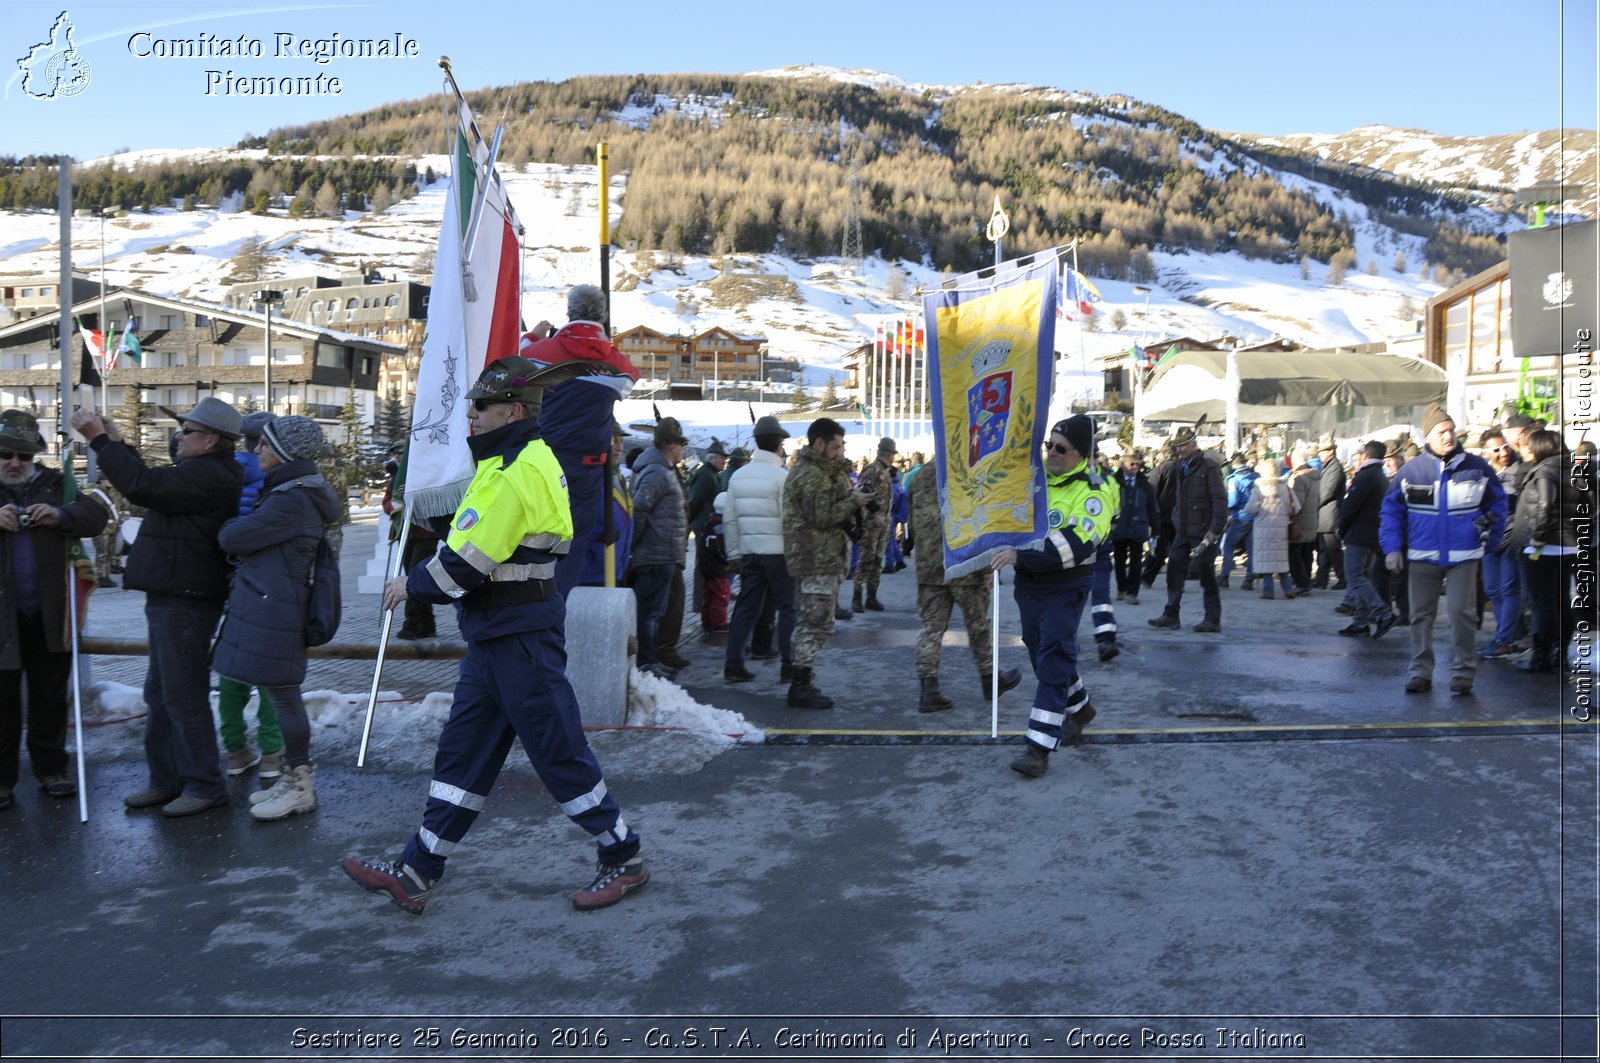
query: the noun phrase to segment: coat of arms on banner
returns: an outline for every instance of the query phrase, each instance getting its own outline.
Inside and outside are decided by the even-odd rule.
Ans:
[[[981,459],[1000,450],[1004,445],[1011,412],[1013,372],[1007,370],[983,377],[968,390],[968,444],[967,463],[969,467],[975,466]]]
[[[1562,272],[1556,272],[1550,274],[1543,286],[1542,293],[1544,300],[1549,306],[1556,307],[1565,305],[1572,295],[1574,290],[1573,282]]]

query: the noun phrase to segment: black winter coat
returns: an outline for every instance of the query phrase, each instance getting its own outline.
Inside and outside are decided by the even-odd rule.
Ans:
[[[1580,520],[1588,521],[1591,496],[1570,482],[1570,454],[1558,453],[1533,464],[1523,478],[1510,537],[1510,547],[1520,553],[1535,540],[1548,545],[1557,545],[1576,550],[1578,546],[1577,527]]]
[[[227,597],[229,568],[216,536],[223,523],[238,515],[244,474],[231,449],[195,457],[169,467],[148,467],[133,448],[100,434],[91,444],[107,477],[130,502],[148,509],[126,565],[126,587],[152,594],[221,601]]]
[[[1345,544],[1377,550],[1379,546],[1378,536],[1383,498],[1391,485],[1380,461],[1368,461],[1356,473],[1340,505],[1338,524],[1335,529]]]
[[[1117,471],[1115,478],[1121,492],[1120,510],[1110,535],[1113,540],[1147,540],[1160,522],[1155,489],[1142,470],[1130,481],[1125,472]]]
[[[1229,518],[1225,488],[1219,464],[1207,452],[1201,451],[1192,456],[1187,462],[1174,462],[1174,500],[1171,523],[1177,535],[1197,541],[1208,534],[1219,539]]]
[[[1346,494],[1346,478],[1344,465],[1336,457],[1323,465],[1320,471],[1320,495],[1317,528],[1318,533],[1332,534],[1338,530],[1342,514],[1342,504]]]
[[[311,460],[299,460],[281,465],[267,472],[257,504],[249,514],[226,522],[219,535],[220,545],[237,564],[223,622],[214,650],[213,669],[220,675],[256,686],[299,685],[305,678],[307,654],[305,629],[309,596],[308,579],[325,526],[339,515],[338,498]]]

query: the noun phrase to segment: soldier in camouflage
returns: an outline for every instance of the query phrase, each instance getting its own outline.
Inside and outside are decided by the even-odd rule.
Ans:
[[[847,460],[843,457],[844,428],[831,418],[819,418],[808,427],[806,448],[800,450],[783,489],[783,531],[785,563],[794,584],[797,604],[797,623],[792,642],[792,681],[786,700],[791,708],[828,709],[834,704],[813,684],[813,664],[817,653],[832,635],[837,595],[848,564],[849,538],[846,529],[871,496],[850,485]]]
[[[953,701],[940,691],[938,678],[942,641],[949,624],[953,606],[959,606],[968,635],[969,646],[986,696],[992,689],[992,594],[990,573],[983,569],[949,580],[945,577],[943,551],[944,534],[936,471],[930,468],[913,477],[908,491],[910,519],[905,551],[915,554],[918,610],[921,624],[914,659],[921,689],[918,710],[926,713],[953,708]],[[1010,669],[1000,673],[999,689],[1002,694],[1021,682],[1020,670]],[[920,542],[920,554],[913,548]]]
[[[881,577],[890,521],[890,509],[893,492],[891,471],[897,448],[893,438],[885,437],[880,440],[876,459],[868,464],[859,477],[858,487],[878,502],[876,508],[869,506],[863,515],[859,562],[856,570],[852,606],[854,612],[859,613],[864,610],[882,611],[883,607],[876,594]]]

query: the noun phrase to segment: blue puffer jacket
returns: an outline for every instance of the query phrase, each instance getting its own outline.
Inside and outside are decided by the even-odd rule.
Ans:
[[[1442,461],[1426,449],[1400,468],[1382,505],[1378,540],[1385,554],[1404,550],[1407,560],[1447,567],[1482,558],[1485,542],[1500,543],[1507,517],[1506,495],[1490,465],[1481,458],[1458,449]]]
[[[1234,468],[1226,478],[1226,485],[1230,514],[1235,521],[1246,522],[1253,520],[1253,515],[1246,512],[1246,506],[1250,498],[1251,490],[1259,475],[1252,467]]]
[[[238,516],[246,516],[254,509],[261,492],[264,475],[260,468],[259,456],[253,450],[238,450],[234,456],[244,475]]]

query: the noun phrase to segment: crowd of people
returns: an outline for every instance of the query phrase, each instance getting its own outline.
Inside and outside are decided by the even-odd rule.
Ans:
[[[384,609],[402,611],[401,639],[434,637],[434,607],[454,604],[467,649],[418,827],[393,857],[347,857],[342,867],[357,884],[419,914],[484,804],[516,738],[564,813],[596,840],[598,872],[570,901],[582,911],[614,904],[649,880],[638,834],[626,821],[587,742],[566,669],[566,599],[576,585],[630,586],[635,600],[638,668],[672,680],[690,663],[677,651],[686,604],[726,640],[722,679],[733,685],[756,679],[750,665],[777,661],[787,708],[815,712],[835,706],[818,685],[816,663],[842,620],[883,609],[881,580],[909,567],[917,589],[916,710],[934,714],[956,704],[940,684],[941,643],[959,607],[981,693],[998,697],[1022,684],[1020,669],[996,670],[991,647],[992,576],[984,570],[946,577],[938,472],[885,437],[859,466],[845,455],[845,427],[820,416],[797,439],[772,415],[753,422],[749,450],[713,442],[692,474],[682,468],[691,443],[677,419],[658,416],[649,445],[630,454],[612,408],[638,373],[605,339],[603,292],[586,284],[569,293],[567,326],[536,325],[515,353],[492,359],[465,396],[475,474],[453,516],[403,524],[403,495],[385,494],[394,540],[407,531],[404,574],[384,587]],[[1434,405],[1422,416],[1422,442],[1364,440],[1342,461],[1334,438],[1298,442],[1285,454],[1245,449],[1229,457],[1202,449],[1194,428],[1181,427],[1152,461],[1138,450],[1108,460],[1082,414],[1053,423],[1037,466],[1048,504],[1048,533],[1039,541],[991,552],[992,569],[1014,568],[1013,590],[1036,687],[1022,750],[1009,767],[1026,779],[1046,773],[1051,753],[1075,743],[1096,713],[1078,666],[1080,625],[1087,610],[1100,661],[1120,655],[1114,602],[1136,603],[1166,568],[1164,605],[1150,626],[1180,632],[1188,582],[1199,582],[1198,634],[1219,635],[1231,580],[1267,599],[1340,591],[1341,636],[1381,639],[1397,624],[1411,628],[1407,693],[1431,690],[1440,597],[1450,629],[1449,691],[1470,695],[1479,662],[1506,660],[1531,673],[1561,669],[1580,617],[1573,602],[1580,524],[1593,506],[1592,444],[1569,454],[1557,433],[1519,413],[1466,447],[1448,413]],[[178,414],[170,462],[147,462],[107,416],[82,408],[70,417],[118,494],[146,512],[123,572],[127,588],[144,592],[149,651],[145,683],[147,784],[123,804],[181,819],[228,805],[227,779],[255,769],[264,786],[250,796],[250,815],[268,822],[316,810],[310,727],[302,697],[313,568],[342,502],[314,462],[325,446],[321,428],[307,417],[248,414],[212,396]],[[24,715],[30,760],[41,791],[56,799],[76,793],[65,748],[69,648],[65,578],[72,541],[101,536],[111,514],[95,494],[71,495],[62,473],[39,460],[46,446],[30,413],[0,413],[0,533],[6,533],[0,630],[0,809],[14,802]],[[1494,619],[1488,644],[1475,645],[1486,608]],[[220,690],[215,718],[209,701],[213,670]],[[245,714],[254,697],[255,744]]]
[[[1242,450],[1225,459],[1220,453],[1196,453],[1192,430],[1180,428],[1147,477],[1144,453],[1132,452],[1120,459],[1121,510],[1112,534],[1119,600],[1137,602],[1140,585],[1150,588],[1163,565],[1167,566],[1167,607],[1150,625],[1177,629],[1185,580],[1198,577],[1207,607],[1195,632],[1220,632],[1220,592],[1241,568],[1243,589],[1293,599],[1322,589],[1341,592],[1334,612],[1349,619],[1339,635],[1379,639],[1397,625],[1409,626],[1412,655],[1404,690],[1418,694],[1432,689],[1435,667],[1433,644],[1441,594],[1450,628],[1449,688],[1453,695],[1470,695],[1479,661],[1506,660],[1531,673],[1563,669],[1579,618],[1574,606],[1578,524],[1596,496],[1588,465],[1595,446],[1587,441],[1568,452],[1560,435],[1524,413],[1513,414],[1469,445],[1447,412],[1435,404],[1424,411],[1421,445],[1408,439],[1363,441],[1343,463],[1334,438],[1298,442],[1284,455]],[[1480,647],[1476,635],[1487,611],[1493,618],[1493,636]],[[1220,543],[1220,565],[1205,552]]]

